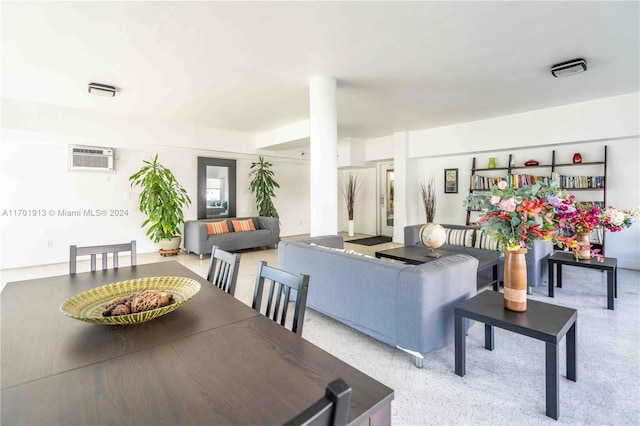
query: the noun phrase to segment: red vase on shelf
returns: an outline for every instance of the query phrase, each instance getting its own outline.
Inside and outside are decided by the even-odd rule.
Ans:
[[[582,157],[580,153],[575,153],[573,156],[573,162],[574,164],[578,164],[582,163]]]

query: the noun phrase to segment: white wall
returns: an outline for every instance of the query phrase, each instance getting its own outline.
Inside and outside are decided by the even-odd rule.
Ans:
[[[40,135],[43,140],[59,142],[114,147],[124,147],[131,148],[144,145],[200,149],[251,154],[255,153],[255,134],[165,122],[141,117],[134,117],[38,103],[6,98],[1,98],[1,129]]]
[[[343,193],[343,184],[348,177],[348,173],[356,174],[359,182],[359,189],[356,195],[354,207],[354,232],[360,234],[377,235],[377,193],[376,172],[376,168],[362,168],[364,169],[342,170],[339,171],[338,210],[338,228],[339,232],[348,232],[348,212],[345,199]]]
[[[574,152],[581,152],[584,162],[595,161],[602,161],[604,151],[603,146],[607,144],[607,204],[620,208],[636,208],[640,206],[640,139],[636,137],[613,141],[547,146],[539,148],[501,151],[496,152],[416,159],[410,161],[412,167],[418,177],[414,183],[407,185],[407,196],[408,210],[413,212],[407,221],[411,224],[424,223],[425,219],[421,196],[418,190],[418,183],[433,174],[436,182],[437,194],[436,222],[448,224],[464,224],[466,219],[466,211],[462,203],[468,194],[472,157],[476,157],[477,167],[487,167],[488,157],[496,157],[497,167],[506,167],[509,153],[513,154],[517,165],[521,166],[523,162],[533,158],[543,164],[550,164],[552,151],[556,149],[556,162],[571,163]],[[617,233],[606,233],[606,256],[617,257],[620,267],[640,269],[640,222],[628,229]],[[444,168],[458,168],[459,190],[458,194],[444,194]],[[581,166],[579,167],[566,167],[557,171],[569,175],[602,175],[602,166]],[[584,201],[601,199],[601,191],[576,191],[576,198]],[[518,169],[518,173],[546,175],[550,174],[550,169],[539,168],[528,170]],[[481,175],[492,175],[488,171]],[[496,177],[505,171],[495,173]]]
[[[247,191],[249,163],[257,158],[254,134],[154,122],[148,120],[19,101],[2,98],[2,138],[0,163],[2,184],[0,210],[31,209],[127,209],[129,217],[99,218],[32,218],[1,217],[2,242],[0,268],[68,261],[68,244],[81,244],[86,235],[119,241],[135,238],[139,241],[141,252],[156,250],[139,227],[143,219],[137,212],[137,195],[129,189],[128,176],[140,167],[141,162],[158,152],[162,161],[174,171],[193,199],[193,206],[184,214],[188,220],[196,217],[196,156],[237,158],[238,216],[256,213],[252,195]],[[502,158],[512,151],[520,163],[532,155],[544,155],[556,146],[566,146],[568,151],[584,150],[585,143],[594,146],[609,145],[608,202],[619,207],[638,207],[640,203],[638,136],[640,132],[638,93],[463,124],[370,139],[365,142],[365,156],[368,163],[393,159],[396,170],[396,182],[404,182],[406,193],[397,185],[395,242],[401,242],[403,224],[422,223],[424,215],[417,189],[418,182],[432,170],[439,188],[443,188],[443,168],[459,168],[459,194],[439,193],[436,220],[445,223],[463,223],[465,218],[462,201],[466,196],[472,153]],[[273,164],[280,187],[275,204],[281,216],[281,232],[283,236],[309,233],[309,165],[307,160],[282,158],[286,153],[260,150]],[[117,173],[113,175],[66,172],[66,143],[110,146],[117,148]],[[361,169],[364,184],[356,206],[356,233],[376,234],[377,195],[375,169]],[[629,230],[607,236],[607,255],[618,257],[622,266],[640,268],[639,223]],[[347,230],[347,218],[344,202],[339,200],[339,230]],[[541,152],[534,152],[537,146],[544,146]],[[47,241],[53,241],[53,247],[47,247]]]
[[[139,253],[156,251],[158,247],[149,240],[140,226],[145,218],[138,210],[137,198],[140,190],[130,188],[128,177],[140,168],[143,160],[149,160],[158,152],[160,162],[173,171],[177,179],[188,191],[193,203],[185,213],[186,220],[197,219],[197,156],[220,157],[220,153],[203,150],[145,146],[132,149],[116,148],[116,174],[67,171],[67,144],[39,140],[40,136],[4,132],[1,145],[0,166],[1,193],[0,204],[0,230],[1,234],[0,269],[68,261],[69,245],[105,244],[137,240]],[[275,178],[280,184],[274,203],[280,215],[282,236],[304,234],[309,232],[308,163],[267,157],[274,165]],[[248,189],[250,163],[258,157],[241,155],[237,162],[237,216],[256,215],[255,199]],[[86,216],[83,210],[103,210],[107,211],[107,216]],[[62,211],[80,211],[80,216],[63,216]],[[17,210],[29,210],[28,216],[15,217]],[[110,216],[111,210],[122,212],[126,216]]]
[[[494,150],[507,150],[516,147],[534,147],[544,145],[584,142],[640,135],[640,93],[600,99],[592,101],[484,120],[411,132],[411,142],[409,152],[410,158],[428,157]]]
[[[640,93],[624,95],[525,113],[437,128],[411,132],[408,153],[407,175],[423,176],[430,172],[434,172],[439,188],[443,187],[443,168],[459,168],[459,194],[444,194],[443,188],[438,196],[436,220],[442,223],[464,223],[466,215],[462,203],[467,194],[471,163],[474,154],[486,162],[490,156],[499,158],[498,165],[505,165],[509,153],[514,153],[518,165],[529,159],[541,158],[548,163],[551,149],[557,149],[565,155],[564,161],[569,162],[573,152],[583,151],[587,156],[601,152],[602,145],[608,145],[607,203],[620,208],[636,208],[640,206],[640,152]],[[630,229],[617,233],[608,233],[606,241],[606,256],[617,257],[620,267],[640,269],[640,223]],[[420,201],[416,184],[413,194],[409,193],[412,186],[407,182],[407,204],[397,208],[405,208],[410,223],[421,223],[424,219],[424,213],[411,213],[424,210],[416,207]],[[585,174],[582,170],[574,174]]]

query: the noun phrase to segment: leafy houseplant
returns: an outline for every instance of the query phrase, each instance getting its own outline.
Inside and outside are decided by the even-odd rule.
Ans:
[[[251,163],[249,176],[251,177],[250,187],[250,191],[255,194],[258,212],[259,216],[272,217],[279,218],[278,213],[271,199],[276,197],[274,189],[280,187],[278,183],[274,180],[274,172],[271,170],[272,164],[264,159],[261,155],[258,162]]]
[[[152,161],[143,160],[144,166],[129,178],[132,187],[141,187],[142,191],[139,196],[139,210],[148,217],[142,224],[143,228],[150,225],[146,233],[154,243],[170,240],[180,236],[180,226],[184,221],[183,208],[187,207],[192,203],[186,190],[179,184],[171,171],[158,162],[158,155],[156,154]]]

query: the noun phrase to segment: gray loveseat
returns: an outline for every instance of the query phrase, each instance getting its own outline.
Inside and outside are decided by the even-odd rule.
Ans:
[[[278,267],[292,272],[308,274],[310,278],[307,300],[307,306],[381,341],[405,351],[413,356],[417,366],[422,367],[424,355],[451,344],[454,337],[454,322],[453,307],[476,294],[477,270],[478,260],[470,256],[460,255],[446,257],[418,266],[413,266],[332,249],[343,249],[343,240],[341,236],[325,236],[313,238],[280,242],[278,249]]]
[[[485,240],[480,240],[480,235],[486,235],[479,227],[460,225],[455,225],[441,224],[446,229],[469,231],[465,236],[472,238],[461,238],[454,244],[444,244],[439,250],[468,254],[477,257],[493,257],[498,259],[498,281],[504,282],[504,257],[500,257],[500,253],[496,247],[488,248],[480,248],[489,246],[489,244],[485,245]],[[526,254],[527,274],[527,281],[529,293],[531,293],[531,288],[547,284],[548,278],[548,266],[547,259],[553,252],[553,244],[540,240],[536,240]],[[407,226],[404,229],[404,244],[407,246],[423,246],[419,233],[423,224]]]
[[[270,217],[246,217],[242,218],[234,218],[213,220],[211,219],[192,221],[186,221],[184,225],[184,248],[187,252],[199,254],[201,259],[205,255],[210,254],[214,245],[226,251],[234,251],[265,246],[277,246],[280,239],[280,234],[279,219]],[[233,232],[232,220],[244,220],[247,219],[252,219],[256,231],[238,232]],[[219,222],[224,219],[230,232],[219,234],[209,234],[206,222]]]

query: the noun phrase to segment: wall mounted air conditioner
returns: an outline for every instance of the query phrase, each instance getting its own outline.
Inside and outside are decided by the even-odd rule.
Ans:
[[[114,172],[114,149],[110,148],[85,146],[69,145],[69,170],[78,171],[89,171],[110,172]]]

